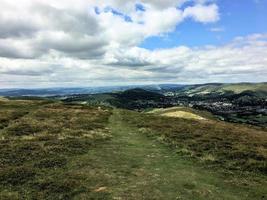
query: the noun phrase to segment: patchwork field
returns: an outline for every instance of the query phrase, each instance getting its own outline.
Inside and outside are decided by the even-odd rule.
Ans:
[[[73,104],[65,104],[55,101],[33,100],[14,100],[0,99],[0,199],[124,199],[249,199],[266,199],[267,185],[266,163],[267,159],[267,136],[265,130],[258,128],[215,121],[211,114],[184,108],[175,108],[167,110],[157,110],[151,113],[141,113],[124,110]],[[174,112],[176,116],[165,116],[161,114]]]

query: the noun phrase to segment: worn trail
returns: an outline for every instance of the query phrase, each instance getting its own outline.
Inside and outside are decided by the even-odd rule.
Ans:
[[[100,193],[105,192],[111,195],[104,198],[121,199],[204,199],[234,199],[238,200],[243,199],[255,199],[254,194],[247,188],[250,186],[243,186],[240,182],[240,188],[234,187],[233,182],[238,180],[230,177],[226,177],[218,172],[205,169],[192,161],[188,161],[180,157],[174,152],[163,144],[145,136],[136,129],[130,126],[121,119],[120,110],[115,110],[110,120],[110,127],[113,137],[108,143],[92,149],[89,153],[83,156],[84,161],[90,162],[90,172],[93,179],[97,184],[95,191]],[[80,170],[88,170],[85,167]]]

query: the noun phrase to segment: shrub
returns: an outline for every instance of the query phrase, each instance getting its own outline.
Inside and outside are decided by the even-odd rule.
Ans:
[[[34,179],[35,175],[35,173],[33,169],[32,168],[28,168],[23,166],[24,167],[13,167],[2,169],[0,171],[0,184],[4,185],[8,184],[9,185],[15,186],[24,184],[33,179]]]
[[[51,158],[45,158],[40,161],[34,165],[35,167],[42,168],[60,168],[64,167],[67,163],[67,162],[66,158],[62,157],[55,157]]]

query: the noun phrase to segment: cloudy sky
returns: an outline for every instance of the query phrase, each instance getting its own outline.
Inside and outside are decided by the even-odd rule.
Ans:
[[[194,83],[217,82],[242,82],[247,81],[254,82],[267,81],[267,0],[141,0],[45,0],[0,0],[0,88],[21,87],[33,88],[38,87],[66,87],[166,83]]]

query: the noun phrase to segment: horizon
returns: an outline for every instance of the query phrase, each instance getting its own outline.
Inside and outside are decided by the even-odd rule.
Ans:
[[[58,86],[60,87],[54,86],[56,87],[20,87],[0,88],[0,90],[30,90],[55,89],[77,89],[96,88],[100,88],[125,87],[134,87],[138,88],[139,86],[141,87],[154,86],[169,85],[184,86],[203,85],[222,84],[245,84],[267,84],[267,82],[208,82],[206,83],[194,83],[190,84],[176,83],[161,83],[155,84],[157,83],[147,84],[136,84],[118,85],[110,85],[92,86],[78,86],[62,87]]]
[[[143,0],[133,1],[109,0],[105,1],[87,0],[67,0],[63,1],[49,0],[22,0],[18,3],[6,0],[1,0],[0,8],[0,88],[22,88],[91,87],[141,85],[162,84],[166,83],[177,84],[197,84],[210,83],[267,82],[267,24],[263,22],[267,19],[267,2],[263,0],[232,1],[228,0],[181,0],[153,1]]]

